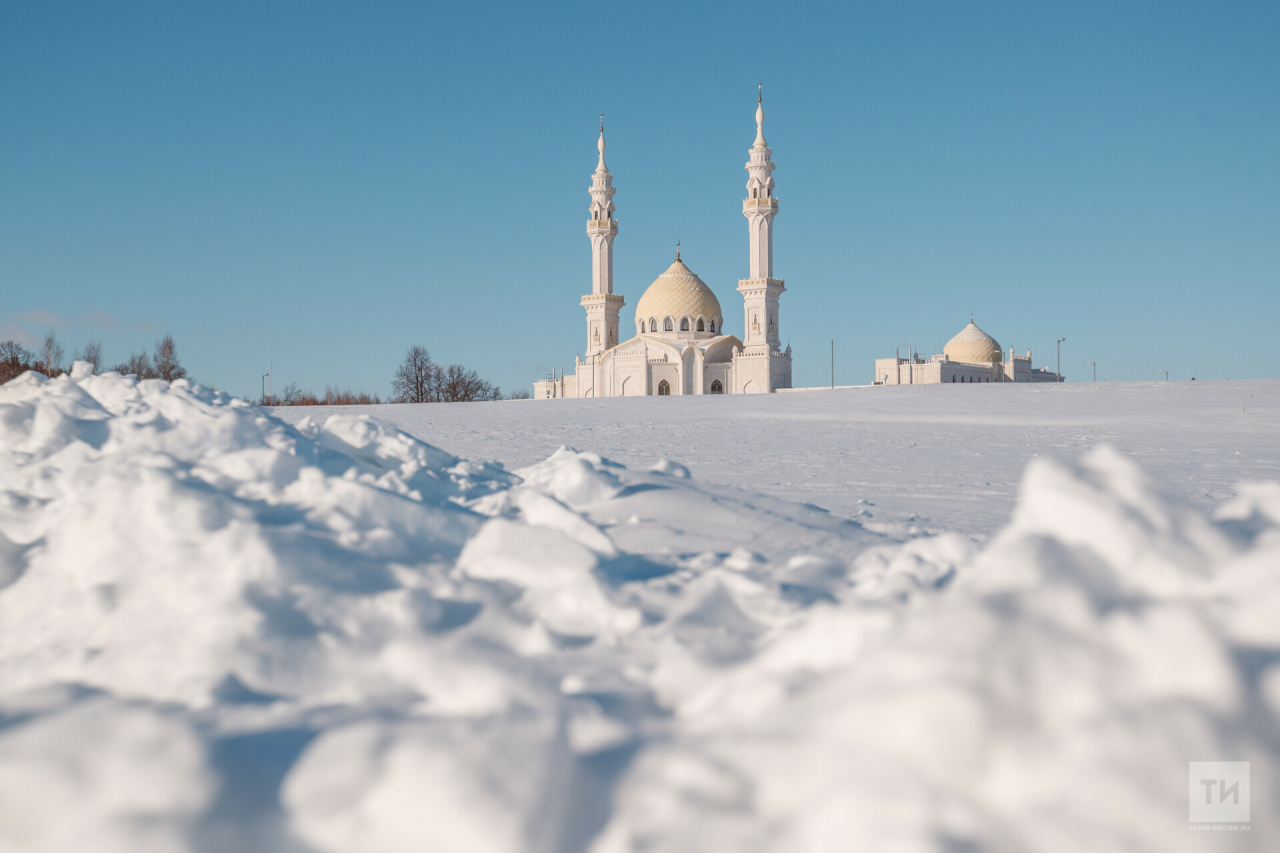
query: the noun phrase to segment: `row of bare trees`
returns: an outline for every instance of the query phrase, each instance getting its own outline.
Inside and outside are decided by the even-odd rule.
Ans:
[[[410,348],[391,382],[392,392],[389,402],[400,403],[466,402],[510,399],[528,399],[532,395],[527,391],[517,391],[504,396],[499,387],[479,376],[477,372],[457,364],[442,366],[435,363],[425,348],[415,345]],[[374,404],[382,402],[378,396],[339,390],[328,386],[323,397],[302,390],[292,382],[277,396],[264,396],[261,404],[273,406]]]
[[[527,389],[504,395],[497,386],[481,378],[475,371],[458,364],[438,366],[424,347],[415,345],[410,348],[393,377],[391,403],[465,402],[531,398]],[[51,330],[34,351],[12,340],[0,342],[0,384],[29,370],[33,370],[50,377],[59,376],[68,369],[64,347]],[[133,374],[139,379],[162,379],[170,381],[188,377],[188,372],[179,361],[176,345],[170,334],[158,341],[150,354],[145,350],[131,354],[129,358],[109,369],[122,374]],[[327,386],[323,396],[302,390],[296,383],[290,383],[279,396],[265,395],[259,403],[269,406],[377,404],[383,402],[378,396]],[[95,374],[103,370],[102,346],[98,341],[89,341],[84,348],[73,353],[72,361],[89,361]]]
[[[354,392],[349,389],[341,390],[334,386],[327,385],[322,396],[302,389],[295,383],[289,383],[282,391],[280,395],[264,395],[259,405],[271,406],[365,405],[379,404],[383,401],[375,394],[371,395],[363,392]]]
[[[27,371],[35,371],[52,378],[64,374],[69,368],[64,347],[51,330],[33,351],[13,340],[0,341],[0,383],[6,382]],[[171,335],[167,335],[156,344],[151,356],[145,350],[132,354],[126,361],[108,369],[125,374],[134,374],[140,379],[163,379],[172,381],[189,375],[178,359],[176,345]],[[83,361],[90,363],[95,374],[103,371],[103,356],[101,343],[90,340],[82,350],[75,350],[70,362]]]
[[[162,379],[170,381],[188,377],[188,372],[179,361],[175,344],[171,335],[167,335],[155,344],[153,354],[149,357],[145,350],[130,355],[127,361],[112,368],[116,372],[135,375],[140,379]]]
[[[465,402],[528,398],[532,395],[526,391],[518,391],[505,396],[498,386],[480,377],[477,372],[458,364],[445,366],[437,365],[423,346],[413,345],[407,352],[392,381],[392,402],[404,403]]]
[[[415,345],[410,348],[392,380],[392,401],[404,403],[457,402],[487,401],[503,399],[503,395],[497,386],[481,378],[475,371],[456,364],[445,367],[435,364],[425,347]]]
[[[27,371],[32,370],[51,377],[61,375],[64,371],[65,350],[53,332],[49,332],[36,350],[31,350],[13,340],[0,341],[0,383],[6,382]],[[100,361],[100,346],[92,341],[88,346]]]

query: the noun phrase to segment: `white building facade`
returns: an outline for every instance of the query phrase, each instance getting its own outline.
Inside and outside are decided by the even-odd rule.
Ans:
[[[907,358],[895,357],[875,360],[875,385],[1012,382],[1062,382],[1064,377],[1051,371],[1031,368],[1031,350],[1024,356],[1015,355],[1012,346],[1006,355],[996,340],[976,326],[971,316],[970,323],[948,342],[941,353],[926,359],[915,353],[909,353]]]
[[[682,262],[678,246],[675,262],[650,285],[636,305],[635,336],[619,344],[619,314],[625,299],[613,289],[613,245],[619,226],[615,215],[613,177],[606,167],[603,120],[598,143],[599,158],[590,189],[591,203],[587,231],[592,247],[592,292],[580,300],[586,312],[588,340],[585,357],[575,358],[574,372],[534,383],[535,398],[764,393],[791,387],[792,367],[791,349],[780,346],[779,298],[786,288],[782,280],[773,278],[773,222],[779,210],[774,188],[772,152],[764,139],[762,97],[758,97],[756,138],[749,152],[747,194],[742,207],[749,229],[749,277],[739,281],[737,290],[743,297],[744,339],[724,334],[721,304],[708,286]]]

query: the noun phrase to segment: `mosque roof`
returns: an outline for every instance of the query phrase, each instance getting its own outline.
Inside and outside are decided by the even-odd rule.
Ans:
[[[971,316],[969,324],[950,340],[943,349],[943,353],[952,361],[968,363],[986,363],[1003,361],[1003,351],[996,340],[976,326]]]
[[[650,285],[637,303],[635,315],[639,318],[656,318],[660,323],[667,316],[678,322],[681,316],[715,318],[722,318],[721,307],[715,295],[677,256],[676,261]]]

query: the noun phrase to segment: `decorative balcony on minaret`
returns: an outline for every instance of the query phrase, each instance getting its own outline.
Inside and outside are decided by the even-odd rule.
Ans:
[[[592,183],[589,193],[592,199],[586,229],[592,245],[592,294],[582,296],[581,303],[586,310],[588,339],[586,352],[589,357],[604,352],[618,344],[619,313],[625,299],[613,291],[613,242],[618,232],[618,225],[615,215],[613,176],[607,169],[605,158],[606,145],[603,130],[603,116],[601,116],[598,146],[599,158],[597,167],[592,176]]]

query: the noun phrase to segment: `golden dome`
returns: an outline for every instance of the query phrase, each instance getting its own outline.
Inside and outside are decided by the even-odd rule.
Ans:
[[[699,315],[709,321],[715,318],[718,333],[721,307],[714,293],[677,257],[676,261],[650,285],[641,297],[636,308],[637,321],[644,320],[648,329],[648,320],[656,319],[658,331],[662,331],[665,318],[670,317],[674,323],[674,328],[678,331],[681,318],[686,316],[695,323]]]
[[[1003,352],[997,341],[977,327],[971,318],[970,323],[948,342],[942,352],[952,361],[967,363],[987,363],[1003,361]]]

